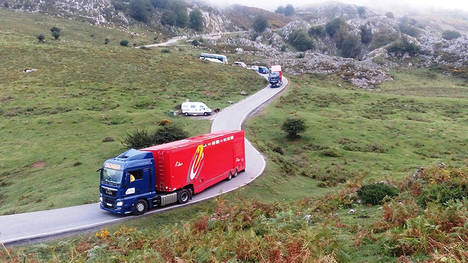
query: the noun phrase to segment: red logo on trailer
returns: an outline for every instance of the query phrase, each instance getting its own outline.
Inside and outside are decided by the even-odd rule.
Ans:
[[[203,145],[199,145],[196,150],[189,167],[187,181],[188,182],[192,181],[199,176],[200,173],[204,163],[204,147]]]

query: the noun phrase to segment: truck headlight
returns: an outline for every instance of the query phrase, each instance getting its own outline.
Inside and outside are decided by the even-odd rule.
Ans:
[[[103,198],[101,196],[99,199],[101,203],[103,202]]]
[[[117,202],[116,205],[117,207],[121,207],[123,204],[123,202],[121,201]]]

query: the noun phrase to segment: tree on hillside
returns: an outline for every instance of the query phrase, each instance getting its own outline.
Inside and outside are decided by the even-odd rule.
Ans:
[[[281,128],[287,133],[287,137],[292,139],[300,137],[300,135],[299,134],[304,132],[305,131],[307,127],[306,127],[304,119],[295,117],[293,118],[288,118],[283,124]]]
[[[181,27],[186,27],[188,23],[189,19],[187,12],[187,8],[184,2],[180,1],[176,1],[171,3],[170,9],[173,10],[176,16],[176,26]]]
[[[284,15],[287,16],[291,16],[295,14],[295,9],[293,5],[289,4],[284,8]]]
[[[364,18],[366,14],[366,10],[365,7],[360,6],[360,7],[357,8],[358,13],[361,18]]]
[[[165,25],[174,26],[175,26],[177,18],[177,15],[173,12],[175,11],[170,10],[166,10],[162,15],[161,20],[161,24]]]
[[[394,18],[394,14],[392,12],[388,12],[384,15],[388,18],[393,19]]]
[[[280,14],[284,14],[285,10],[285,7],[281,6],[280,6],[276,9],[275,13]]]
[[[364,44],[370,44],[373,38],[372,29],[369,27],[364,25],[360,27],[361,42]]]
[[[345,26],[346,22],[341,18],[335,18],[327,23],[325,27],[326,31],[330,36],[334,36],[336,32],[338,32],[341,27]]]
[[[324,26],[320,25],[319,26],[315,26],[311,27],[308,31],[308,34],[312,37],[316,37],[320,38],[325,37],[326,33]]]
[[[451,40],[456,39],[462,36],[461,35],[458,31],[448,30],[447,30],[442,33],[442,37],[447,40]]]
[[[55,40],[58,40],[61,34],[61,29],[57,27],[53,26],[55,27],[50,28],[51,33]]]
[[[154,8],[165,9],[167,9],[169,6],[169,0],[151,0],[151,4],[152,4]]]
[[[289,35],[288,39],[289,43],[293,46],[299,51],[305,51],[316,48],[315,47],[315,45],[313,41],[304,31],[300,30],[296,30]]]
[[[344,38],[341,45],[342,55],[343,57],[352,58],[356,58],[360,56],[361,50],[359,38],[356,36],[351,34],[347,34]]]
[[[130,14],[135,20],[147,23],[151,14],[152,9],[152,5],[146,0],[133,0],[130,4]]]
[[[205,22],[204,19],[204,18],[200,10],[197,9],[190,12],[189,21],[190,27],[195,30],[198,31],[203,31]]]
[[[264,32],[267,27],[269,27],[269,23],[266,17],[262,15],[260,15],[256,17],[253,22],[253,27],[256,32],[260,33]]]

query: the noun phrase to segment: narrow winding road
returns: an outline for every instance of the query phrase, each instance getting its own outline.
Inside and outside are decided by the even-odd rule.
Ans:
[[[0,216],[0,243],[7,245],[34,243],[44,240],[51,239],[92,230],[98,227],[136,218],[132,216],[117,216],[101,210],[98,203],[90,204],[57,209],[18,214],[12,215]],[[242,124],[246,120],[248,116],[267,103],[284,89],[288,83],[286,77],[282,87],[273,89],[267,86],[267,87],[237,103],[226,108],[217,114],[212,124],[211,131],[232,130],[241,129]],[[263,173],[266,163],[261,153],[254,148],[247,139],[246,141],[246,171],[230,181],[222,182],[210,188],[199,194],[195,195],[188,205],[200,202],[237,189],[251,182]],[[145,215],[159,213],[182,206],[184,205],[174,205],[166,207],[152,210]],[[98,190],[96,187],[96,195],[98,195]]]

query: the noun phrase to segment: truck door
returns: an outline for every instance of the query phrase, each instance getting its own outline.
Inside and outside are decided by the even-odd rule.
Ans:
[[[126,195],[137,194],[141,194],[150,192],[150,187],[152,182],[150,181],[151,177],[150,175],[151,171],[150,168],[146,167],[144,168],[135,169],[127,171],[127,178],[129,181],[129,183],[126,191]]]

